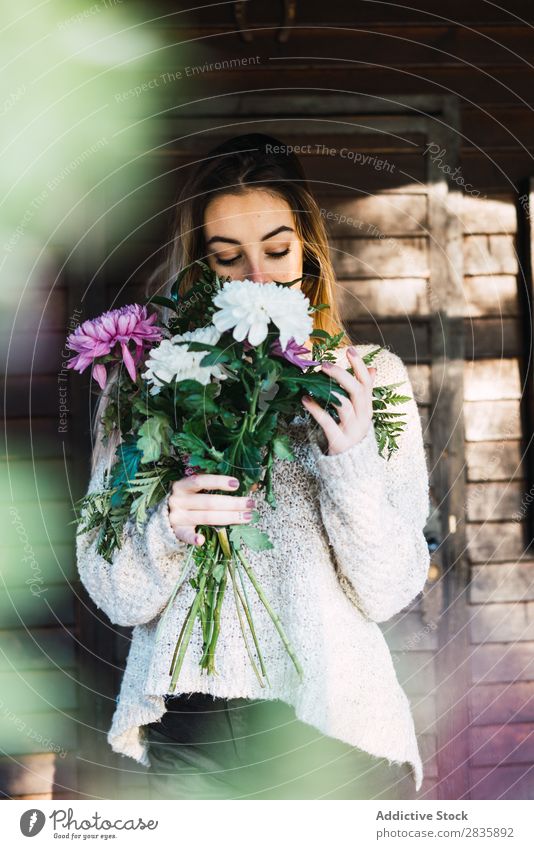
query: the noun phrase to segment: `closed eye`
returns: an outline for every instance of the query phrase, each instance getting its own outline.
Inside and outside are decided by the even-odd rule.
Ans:
[[[224,260],[220,258],[216,258],[217,263],[223,266],[232,266],[241,259],[241,255],[239,255],[230,259]],[[288,255],[290,251],[289,247],[280,252],[272,252],[265,254],[270,258],[279,259]]]

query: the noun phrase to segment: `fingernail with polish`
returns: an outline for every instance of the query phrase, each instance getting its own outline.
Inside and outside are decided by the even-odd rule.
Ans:
[[[323,368],[327,369],[331,369],[333,365],[331,362],[327,361],[322,363]]]
[[[357,353],[355,348],[351,346],[348,349],[348,353],[352,355],[354,355]]]
[[[256,506],[256,503],[254,499],[250,498],[246,501],[246,506],[252,508]]]
[[[229,486],[235,488],[239,487],[239,482],[237,479],[233,478],[229,480]]]

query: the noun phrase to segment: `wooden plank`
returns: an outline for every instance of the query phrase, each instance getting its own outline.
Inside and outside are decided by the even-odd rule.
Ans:
[[[480,521],[487,520],[491,521],[516,519],[516,514],[521,515],[522,501],[524,494],[524,482],[482,482],[467,485],[467,500],[466,505],[468,521]]]
[[[51,793],[54,782],[56,756],[54,752],[43,753],[21,756],[15,759],[5,756],[0,758],[0,787],[9,797],[34,795]]]
[[[57,671],[51,669],[35,671],[18,670],[0,673],[0,691],[2,695],[3,709],[15,712],[18,716],[30,713],[45,712],[49,710],[56,711],[75,709],[78,705],[77,692],[77,680],[72,670]]]
[[[483,767],[470,769],[471,798],[483,800],[527,800],[531,801],[534,796],[534,770],[531,766],[513,766]]]
[[[34,499],[46,501],[63,501],[68,495],[68,485],[63,458],[57,457],[53,459],[42,459],[18,460],[15,467],[10,460],[0,461],[0,480],[5,481],[9,478],[11,482],[11,487],[0,486],[0,503],[23,502],[28,502]]]
[[[480,151],[466,146],[462,151],[460,162],[462,175],[465,181],[475,187],[481,194],[492,194],[503,191],[509,191],[511,186],[516,185],[531,171],[532,159],[532,154],[513,144],[507,147]],[[498,239],[503,238],[497,235]]]
[[[521,341],[522,337],[521,326],[518,318],[485,318],[465,319],[465,355],[466,361],[482,358],[499,356],[505,358],[520,356],[522,349]]]
[[[312,24],[299,28],[299,51],[304,56],[324,56],[325,37],[328,39],[330,55],[345,59],[372,65],[376,63],[376,57],[387,51],[389,68],[397,64],[402,69],[418,67],[423,64],[438,62],[450,66],[462,66],[472,63],[478,67],[501,65],[514,65],[525,70],[525,64],[520,58],[528,55],[531,44],[529,27],[515,22],[493,25],[477,22],[477,28],[453,26],[446,22],[409,26],[409,50],[405,44],[406,24],[380,26],[376,31],[373,27],[349,26],[326,26],[316,20]],[[203,62],[216,60],[222,51],[227,55],[237,55],[233,51],[245,48],[250,53],[250,45],[244,45],[235,30],[235,23],[226,29],[215,27],[188,28],[185,33],[177,21],[173,26],[166,26],[166,34],[171,43],[183,51],[182,40],[203,39]],[[262,27],[254,31],[254,46],[259,53],[274,47],[274,38],[279,27],[279,22],[273,26]],[[277,57],[295,54],[295,45],[291,37],[286,44],[276,44]],[[218,44],[212,46],[216,35]]]
[[[430,651],[438,648],[437,637],[437,627],[434,623],[424,624],[420,613],[405,613],[393,618],[386,623],[381,624],[381,629],[391,650],[400,651],[416,650],[421,651]]]
[[[50,584],[76,581],[79,577],[76,565],[74,540],[70,545],[64,544],[56,544],[50,545],[42,544],[32,545],[30,535],[19,538],[18,545],[3,546],[4,569],[4,579],[8,584],[10,588],[21,588],[25,586],[29,591],[33,578],[34,592],[37,584],[44,586]]]
[[[525,388],[521,406],[525,431],[524,447],[525,445],[524,461],[527,481],[525,486],[531,496],[534,485],[534,446],[531,436],[534,426],[534,366],[532,360],[532,352],[534,345],[534,333],[532,325],[534,314],[532,302],[534,295],[534,227],[531,214],[534,209],[534,179],[530,177],[521,181],[520,188],[521,193],[518,202],[519,217],[518,238],[518,248],[521,259],[523,278],[520,288],[520,299],[522,318],[522,331],[523,349],[522,356],[524,383]],[[524,504],[527,544],[532,549],[534,537],[534,509],[531,499]]]
[[[3,372],[13,376],[25,376],[29,374],[57,374],[62,364],[62,352],[65,342],[65,334],[61,332],[43,332],[36,336],[34,331],[22,331],[13,336],[11,340],[7,334],[0,339],[0,366]],[[57,382],[55,397],[58,399]]]
[[[57,429],[58,419],[58,391],[57,374],[51,375],[44,375],[36,374],[32,375],[31,382],[24,376],[14,375],[10,372],[8,376],[3,378],[0,385],[5,402],[6,418],[29,418],[30,404],[30,398],[32,414],[42,417],[46,416],[55,422]]]
[[[43,501],[37,504],[35,501],[17,502],[14,505],[23,527],[27,532],[30,539],[30,543],[33,548],[41,545],[60,544],[71,545],[73,538],[73,529],[68,524],[74,517],[69,502]],[[4,545],[9,546],[20,547],[22,534],[20,522],[17,518],[16,521],[5,524],[4,530],[5,534]]]
[[[496,480],[510,480],[517,477],[524,477],[524,471],[521,460],[520,440],[506,440],[502,439],[497,441],[477,442],[466,443],[467,476],[468,481]]]
[[[416,23],[425,26],[443,26],[443,20],[439,17],[432,18],[426,8],[411,7],[385,6],[383,10],[360,2],[348,6],[338,3],[327,6],[318,0],[310,0],[298,10],[298,26],[317,24],[354,27],[356,17],[359,27],[372,25],[374,29],[394,24],[407,31]],[[519,0],[511,0],[506,6],[493,8],[488,12],[488,6],[481,0],[474,0],[468,5],[458,0],[451,0],[447,7],[447,16],[460,24],[469,22],[478,26],[499,23],[508,24],[519,16],[524,22],[533,21],[532,11]],[[175,20],[181,24],[185,30],[191,27],[235,27],[234,10],[224,5],[200,3],[191,9],[181,10]],[[281,22],[277,6],[259,5],[252,15],[252,9],[246,18],[249,26],[262,25],[278,26]],[[160,0],[158,7],[159,16],[149,23],[156,31],[164,30],[167,25],[167,16],[176,15],[178,10],[172,0]],[[139,0],[132,0],[131,5],[140,16],[144,10],[144,4]]]
[[[437,91],[462,92],[462,102],[476,104],[479,109],[486,109],[491,113],[495,107],[516,106],[520,98],[524,103],[527,116],[531,102],[534,75],[529,67],[495,65],[493,73],[474,67],[454,67],[441,63],[437,55],[421,68],[418,75],[399,73],[397,69],[373,64],[359,63],[357,58],[349,62],[332,57],[316,65],[304,57],[295,56],[290,60],[273,57],[268,64],[263,62],[248,68],[247,81],[258,91],[271,89],[279,84],[280,74],[284,79],[284,86],[288,89],[346,91],[348,82],[352,90],[365,91],[367,95],[390,96],[434,96]],[[212,97],[215,91],[238,94],[242,87],[242,77],[231,69],[222,69],[215,75],[192,78],[188,81],[188,93],[192,97],[196,94],[201,97],[209,90]],[[158,89],[158,102],[161,109],[176,107],[176,97],[183,95],[183,80],[178,80]],[[486,195],[510,191],[510,182],[501,179],[499,186],[492,180],[480,187]]]
[[[340,279],[344,279],[357,277],[371,279],[387,277],[401,278],[428,277],[429,271],[427,252],[427,239],[420,237],[390,238],[383,239],[379,238],[372,239],[336,238],[331,240],[331,255],[336,275]]]
[[[502,725],[474,726],[470,729],[471,765],[477,767],[490,765],[517,764],[531,764],[534,760],[534,723],[512,723]]]
[[[519,400],[506,400],[492,402],[466,401],[464,408],[466,441],[480,441],[521,438],[522,434]]]
[[[467,362],[465,366],[464,401],[502,400],[519,399],[521,395],[521,378],[518,359],[488,359],[481,361]]]
[[[29,628],[36,626],[57,626],[61,623],[71,625],[74,621],[74,602],[72,590],[63,584],[42,586],[42,595],[34,595],[27,587],[21,588],[1,589],[0,594],[0,620],[4,629],[19,628],[24,625]],[[41,584],[36,586],[41,591]]]
[[[436,733],[437,718],[436,701],[434,694],[422,695],[411,697],[411,708],[417,735],[421,734]]]
[[[17,717],[13,720],[6,718],[0,725],[0,747],[5,755],[16,756],[34,754],[41,752],[50,752],[60,755],[77,749],[78,727],[79,723],[76,712],[59,714],[50,711],[45,713],[35,713]]]
[[[485,316],[519,316],[518,287],[517,278],[512,275],[483,275],[481,276],[464,276],[464,283],[466,316],[473,318]]]
[[[61,450],[64,434],[58,433],[58,419],[32,416],[31,420],[24,417],[7,419],[0,435],[0,460],[5,461],[8,457],[10,462],[31,458],[42,459],[56,459],[63,454]]]
[[[344,280],[338,283],[337,290],[341,312],[344,321],[367,320],[369,316],[382,317],[405,317],[409,315],[419,316],[428,315],[430,310],[427,292],[427,280],[414,278],[409,279]]]
[[[475,604],[490,602],[509,602],[534,601],[534,561],[517,562],[472,566],[472,578],[469,589],[470,593],[470,603]]]
[[[410,697],[433,694],[436,688],[436,671],[434,667],[434,652],[415,651],[401,652],[392,651],[392,656],[399,681]]]
[[[411,194],[372,194],[365,197],[343,197],[322,195],[320,201],[320,212],[327,228],[332,237],[353,237],[382,234],[387,237],[395,236],[424,235],[427,229],[427,197],[423,194],[415,196]]]
[[[508,192],[481,198],[466,193],[462,196],[461,211],[463,230],[466,235],[513,234],[517,231],[517,219],[515,203],[515,194]],[[469,111],[465,108],[462,113],[462,120]],[[481,118],[481,111],[478,109],[478,117]]]
[[[467,534],[469,559],[471,563],[505,562],[522,558],[525,550],[523,525],[519,522],[507,522],[503,521],[494,523],[468,523],[466,527]]]
[[[31,331],[35,333],[58,331],[62,333],[65,339],[70,331],[67,325],[68,316],[67,307],[67,293],[65,288],[57,285],[51,280],[49,289],[38,288],[32,288],[29,295],[25,293],[26,297],[22,301],[16,316],[14,327],[16,333]]]
[[[507,644],[479,645],[473,647],[470,656],[473,681],[477,683],[512,682],[516,680],[534,681],[534,643],[523,642],[511,645]]]
[[[422,760],[424,768],[424,772],[426,779],[438,777],[437,744],[436,736],[432,734],[424,734],[419,737],[418,741]]]
[[[469,695],[470,713],[473,724],[481,725],[514,722],[525,723],[534,721],[534,682],[517,682],[506,685],[494,684],[471,688]]]
[[[483,606],[477,606],[471,609],[470,626],[470,633],[473,643],[482,643],[495,642],[499,643],[523,641],[528,642],[534,640],[534,602],[525,601],[521,603],[501,603],[487,604]]]
[[[429,360],[429,322],[409,321],[409,332],[407,333],[407,321],[394,320],[390,321],[382,320],[378,323],[358,320],[346,322],[347,329],[353,342],[357,344],[364,344],[371,343],[388,347],[406,363],[410,363]]]
[[[0,631],[0,670],[5,671],[15,669],[21,672],[32,670],[60,668],[65,669],[73,669],[76,663],[74,644],[74,636],[66,629],[33,628],[30,630],[20,628]]]
[[[422,363],[416,364],[405,364],[408,372],[415,400],[420,405],[429,405],[431,402],[431,369],[429,365]]]
[[[444,543],[441,550],[440,565],[446,577],[444,589],[444,613],[438,621],[438,638],[440,649],[436,658],[436,674],[439,681],[447,680],[448,687],[438,687],[436,697],[439,720],[437,724],[438,771],[441,781],[438,791],[441,798],[460,798],[467,790],[467,777],[461,767],[469,752],[466,732],[468,708],[465,696],[468,688],[469,671],[463,661],[466,656],[467,636],[464,625],[466,617],[464,594],[468,579],[463,512],[465,501],[463,395],[464,340],[462,279],[464,273],[463,240],[461,226],[461,194],[449,175],[444,175],[435,157],[427,157],[429,193],[429,227],[432,237],[429,241],[429,260],[433,310],[431,330],[431,392],[433,404],[432,447],[431,463],[433,496],[440,505]],[[447,163],[454,171],[459,155],[459,115],[455,104],[449,104],[445,124],[431,128],[430,139],[447,152]]]
[[[518,265],[515,245],[513,237],[508,234],[484,234],[486,235],[465,236],[464,241],[464,273],[470,275],[511,274],[518,274]]]

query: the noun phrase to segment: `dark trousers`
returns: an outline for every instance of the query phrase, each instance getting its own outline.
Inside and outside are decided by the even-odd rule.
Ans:
[[[296,719],[293,708],[281,701],[214,698],[209,695],[196,693],[166,697],[166,711],[159,721],[143,726],[148,746],[150,799],[415,799],[415,785],[409,764],[389,765],[386,759],[376,757],[321,733],[313,727]]]

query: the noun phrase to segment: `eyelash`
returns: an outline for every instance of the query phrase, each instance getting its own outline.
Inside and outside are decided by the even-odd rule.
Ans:
[[[216,259],[217,263],[224,266],[230,266],[236,263],[241,257],[238,256],[230,260]],[[267,255],[270,257],[276,259],[280,259],[286,256],[290,251],[289,247],[282,252],[276,253],[271,253]]]

